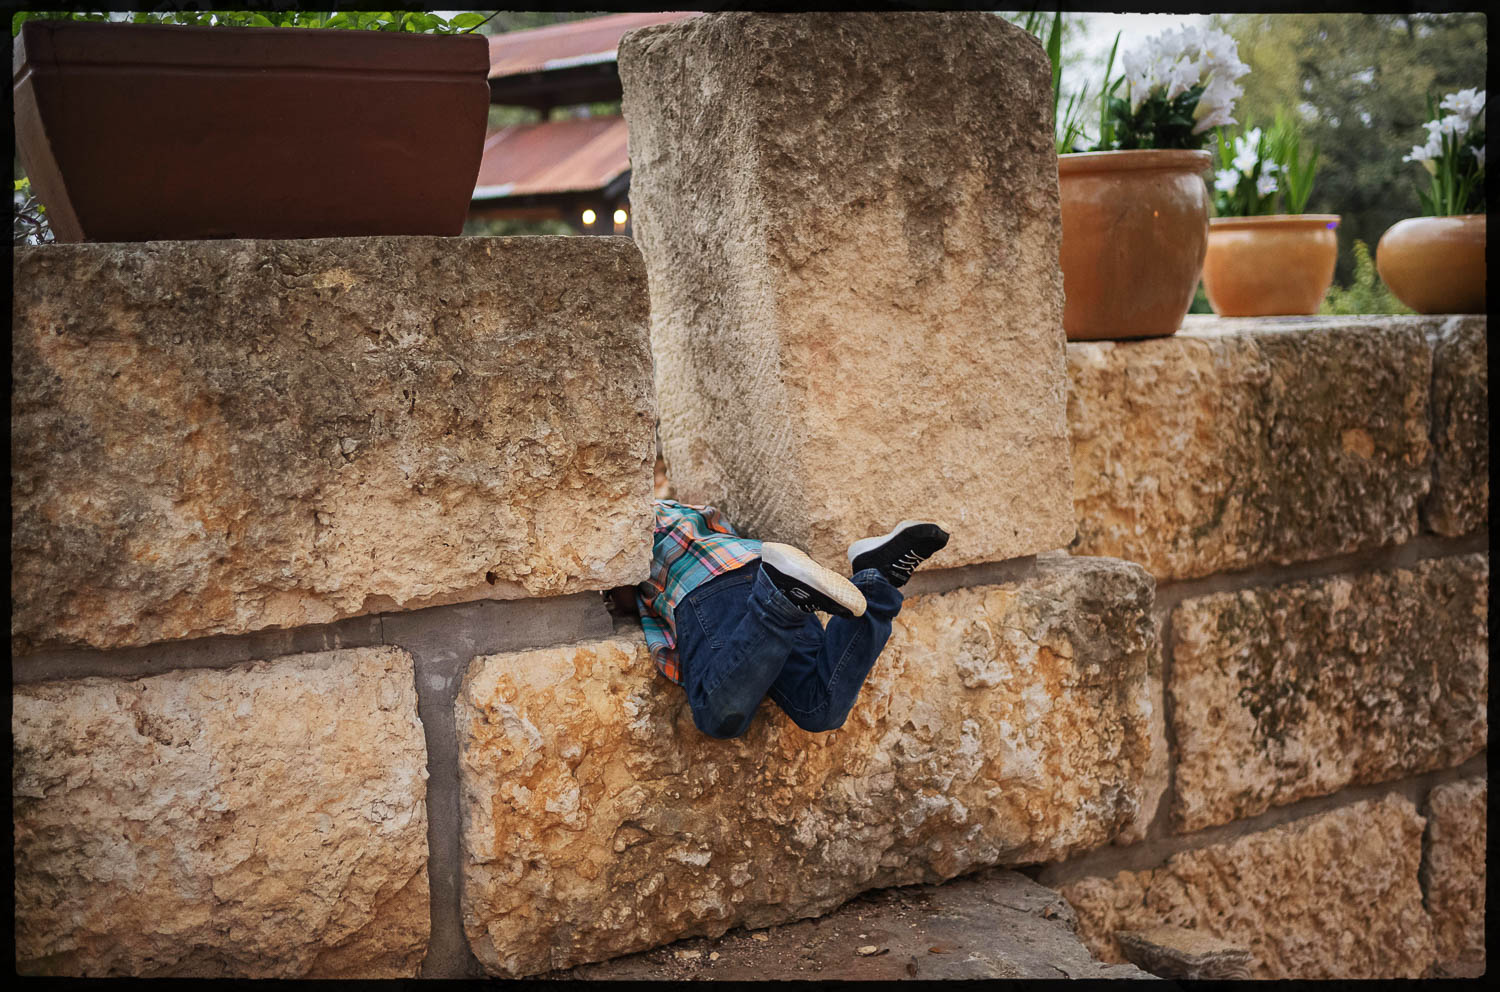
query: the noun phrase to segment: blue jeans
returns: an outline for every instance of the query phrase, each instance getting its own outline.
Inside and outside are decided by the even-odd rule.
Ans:
[[[867,676],[890,635],[892,619],[899,613],[903,594],[874,568],[855,574],[851,581],[866,596],[867,610],[861,618],[830,617],[826,631],[814,615],[801,611],[772,583],[756,561],[716,577],[692,590],[675,610],[677,646],[684,686],[696,726],[710,737],[725,739],[746,734],[758,707],[767,694],[802,729],[816,733],[842,727]]]

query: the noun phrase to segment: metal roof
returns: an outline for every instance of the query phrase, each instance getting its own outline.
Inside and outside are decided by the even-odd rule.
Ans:
[[[673,22],[697,15],[692,11],[666,12],[624,13],[496,35],[489,37],[490,66],[489,79],[614,61],[619,40],[627,31],[648,25]]]
[[[595,191],[603,188],[629,169],[626,123],[621,115],[512,125],[494,133],[486,138],[473,201],[527,195]]]

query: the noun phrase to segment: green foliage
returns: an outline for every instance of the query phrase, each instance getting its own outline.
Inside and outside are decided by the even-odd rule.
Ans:
[[[1214,207],[1217,216],[1228,217],[1260,216],[1280,213],[1299,214],[1304,212],[1316,171],[1318,153],[1315,146],[1304,161],[1301,137],[1297,126],[1289,115],[1279,112],[1270,129],[1244,127],[1232,140],[1228,128],[1216,129],[1215,147],[1218,157],[1214,186]],[[1270,180],[1270,189],[1261,193],[1262,178]]]
[[[1410,146],[1425,141],[1426,93],[1448,93],[1486,79],[1487,20],[1484,14],[1367,14],[1311,13],[1292,15],[1247,14],[1218,16],[1215,21],[1237,40],[1241,59],[1251,65],[1235,115],[1240,120],[1270,120],[1283,107],[1297,124],[1304,142],[1319,149],[1316,189],[1311,190],[1304,212],[1341,214],[1338,281],[1347,286],[1353,276],[1352,238],[1373,245],[1394,222],[1423,212],[1412,178],[1416,167],[1400,160]]]
[[[1105,64],[1103,78],[1105,82],[1100,95],[1100,124],[1098,134],[1099,140],[1094,150],[1109,150],[1115,147],[1115,132],[1111,110],[1112,102],[1117,99],[1115,95],[1124,81],[1124,75],[1110,80],[1118,50],[1120,35],[1117,31]]]
[[[1160,92],[1148,97],[1133,114],[1126,99],[1114,95],[1108,99],[1107,110],[1114,141],[1112,148],[1123,150],[1136,149],[1200,149],[1209,138],[1209,132],[1193,133],[1195,122],[1193,114],[1204,91],[1203,85],[1197,85],[1169,100]]]
[[[1275,120],[1268,135],[1269,150],[1273,161],[1278,165],[1281,191],[1285,201],[1285,213],[1304,214],[1312,189],[1318,163],[1319,149],[1314,144],[1305,162],[1302,157],[1302,138],[1300,128],[1285,108],[1278,108]]]
[[[462,233],[466,236],[501,236],[576,235],[577,231],[564,220],[558,219],[524,220],[481,218],[470,217],[466,220]]]
[[[1052,111],[1056,148],[1059,154],[1073,151],[1084,140],[1083,116],[1087,102],[1087,85],[1069,96],[1066,104],[1062,104],[1064,59],[1063,52],[1063,39],[1077,27],[1066,20],[1061,10],[1055,11],[1049,22],[1044,11],[1034,9],[1020,14],[1001,14],[1006,18],[1040,40],[1051,64],[1052,92]]]
[[[174,24],[194,26],[259,27],[293,27],[387,31],[444,35],[473,32],[489,19],[479,12],[460,12],[450,20],[427,11],[352,11],[330,12],[288,10],[248,11],[175,11],[141,11],[130,14],[130,22],[138,24]],[[28,20],[40,19],[102,22],[112,20],[105,12],[43,11],[20,11],[12,16],[13,37],[19,33],[21,24]]]
[[[1320,314],[1337,315],[1410,314],[1414,312],[1403,305],[1379,278],[1368,246],[1363,240],[1355,239],[1353,247],[1354,278],[1346,289],[1336,285],[1330,288],[1319,309]]]
[[[1477,117],[1464,132],[1458,133],[1444,133],[1437,139],[1440,150],[1437,156],[1421,163],[1429,173],[1430,187],[1417,190],[1425,216],[1451,216],[1485,212],[1485,193],[1484,168],[1475,151],[1485,147],[1485,123]],[[1429,93],[1427,117],[1428,121],[1437,121],[1442,117]]]
[[[51,243],[54,237],[45,214],[46,208],[34,195],[28,178],[22,178],[14,181],[13,194],[13,245],[31,245]]]
[[[1247,128],[1232,139],[1227,128],[1217,128],[1215,132],[1215,149],[1219,160],[1214,189],[1214,210],[1216,216],[1227,217],[1262,216],[1275,213],[1276,190],[1261,194],[1258,184],[1263,174],[1273,178],[1278,167],[1269,154],[1267,135],[1258,128]],[[1250,164],[1241,158],[1243,152],[1248,154],[1252,140],[1254,144],[1254,163]],[[1236,182],[1231,189],[1224,180],[1231,178]]]

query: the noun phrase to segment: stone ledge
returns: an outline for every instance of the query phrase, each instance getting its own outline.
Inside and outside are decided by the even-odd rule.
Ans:
[[[13,654],[60,647],[108,648],[335,621],[342,617],[470,600],[549,596],[640,581],[649,571],[653,402],[645,277],[638,250],[625,239],[400,237],[281,241],[217,241],[46,246],[15,251],[11,413]]]
[[[1434,358],[1427,337],[1442,326],[1443,317],[1342,317],[1330,318],[1191,319],[1172,337],[1129,342],[1075,342],[1068,345],[1069,401],[1078,554],[1115,556],[1143,564],[1159,581],[1185,579],[1270,564],[1287,564],[1402,543],[1418,533],[1418,509],[1429,488],[1429,399]]]
[[[1180,831],[1191,831],[1259,814],[1271,806],[1337,791],[1347,785],[1379,782],[1460,764],[1486,747],[1488,555],[1466,555],[1420,562],[1415,568],[1370,572],[1206,596],[1181,602],[1172,616],[1172,673],[1168,686],[1176,751],[1172,818]]]
[[[1445,536],[1460,536],[1487,528],[1489,493],[1489,433],[1487,377],[1487,316],[1450,316],[1430,337],[1435,352],[1431,406],[1434,447],[1433,488],[1422,508],[1423,523],[1431,530]]]
[[[380,647],[291,656],[220,670],[188,671],[136,679],[91,678],[16,686],[12,699],[16,970],[28,975],[176,977],[416,977],[429,937],[425,750],[409,654]]]
[[[1025,581],[910,598],[846,726],[825,735],[802,732],[768,702],[745,738],[721,743],[697,732],[680,690],[656,676],[639,630],[602,641],[474,659],[456,704],[463,800],[465,926],[476,955],[492,974],[521,976],[622,955],[678,939],[820,915],[864,889],[946,879],[981,866],[1053,861],[1109,842],[1140,815],[1151,748],[1149,674],[1159,662],[1148,575],[1128,562],[1067,557],[1043,564]]]
[[[1167,925],[1189,928],[1249,950],[1256,962],[1251,977],[1279,979],[1421,978],[1434,961],[1433,933],[1418,880],[1424,821],[1410,801],[1393,794],[1380,801],[1361,802],[1226,843],[1175,854],[1160,868],[1078,880],[1060,888],[1079,916],[1079,935],[1093,954],[1105,961],[1126,961],[1112,934],[1121,930],[1140,930]]]

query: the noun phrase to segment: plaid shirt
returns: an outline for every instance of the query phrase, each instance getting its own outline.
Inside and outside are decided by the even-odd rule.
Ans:
[[[655,519],[652,566],[649,580],[637,586],[637,599],[645,637],[659,671],[672,681],[681,684],[681,673],[676,648],[675,609],[686,595],[708,579],[733,570],[760,558],[761,541],[741,538],[712,506],[692,506],[669,500],[654,500]]]

